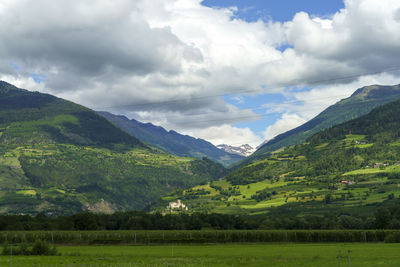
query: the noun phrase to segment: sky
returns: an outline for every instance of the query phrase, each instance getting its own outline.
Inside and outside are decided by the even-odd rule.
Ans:
[[[108,111],[175,130],[181,133],[205,139],[216,145],[223,143],[233,145],[249,144],[256,146],[311,119],[329,106],[350,95],[358,88],[373,84],[400,84],[400,1],[396,0],[302,0],[112,0],[36,0],[0,0],[0,79],[29,90],[50,93],[97,110]]]

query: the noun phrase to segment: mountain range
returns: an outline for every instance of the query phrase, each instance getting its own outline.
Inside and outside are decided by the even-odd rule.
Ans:
[[[246,144],[239,146],[233,146],[225,144],[220,144],[222,145],[217,145],[217,148],[221,149],[229,153],[234,154],[240,155],[246,157],[250,156],[251,154],[255,152],[255,149],[251,146],[247,144]]]
[[[322,214],[328,216],[330,212],[367,214],[380,205],[387,205],[391,200],[400,196],[398,189],[400,185],[400,99],[400,86],[370,86],[359,89],[351,96],[328,108],[311,121],[274,139],[263,146],[229,172],[220,164],[209,159],[206,153],[192,157],[171,155],[151,143],[182,145],[182,150],[193,153],[196,147],[207,147],[206,142],[149,124],[143,124],[123,117],[102,113],[112,118],[111,122],[90,109],[48,94],[23,90],[5,82],[0,82],[0,213],[36,214],[40,211],[50,215],[69,214],[81,211],[109,212],[149,208],[163,212],[167,202],[181,199],[192,211],[238,214],[288,214],[293,215]],[[140,139],[147,136],[154,138],[152,142]],[[123,122],[115,123],[115,117]],[[216,150],[227,153],[209,144]],[[129,125],[131,133],[126,132]]]
[[[239,164],[241,166],[263,158],[272,152],[276,151],[284,147],[302,143],[309,137],[316,133],[333,126],[359,117],[368,113],[375,108],[400,98],[400,85],[390,86],[372,85],[358,89],[348,98],[344,99],[329,107],[311,120],[296,128],[279,135],[265,143],[254,153]]]
[[[390,207],[400,195],[400,123],[400,100],[393,100],[399,87],[370,86],[356,91],[353,96],[329,108],[321,114],[335,114],[335,108],[339,114],[360,114],[378,102],[387,101],[391,96],[393,101],[386,104],[380,104],[368,113],[359,117],[333,126],[312,135],[302,142],[295,145],[284,147],[272,153],[266,153],[261,157],[232,170],[224,179],[197,186],[184,191],[174,192],[164,197],[164,202],[179,198],[193,211],[230,214],[244,214],[280,216],[330,216],[334,214],[356,214],[360,216],[369,216],[374,213],[377,207]],[[349,103],[356,103],[353,107],[362,111],[349,112]],[[152,208],[162,210],[165,203],[161,202]],[[363,98],[366,108],[361,104]]]
[[[197,159],[173,156],[149,145],[130,135],[90,109],[48,94],[23,90],[5,82],[0,82],[0,212],[34,214],[40,212],[51,214],[68,214],[86,210],[102,212],[111,212],[121,210],[135,210],[144,209],[163,194],[174,190],[220,178],[227,174],[224,167],[207,159]]]
[[[206,157],[212,160],[227,166],[244,159],[243,155],[219,149],[209,142],[204,140],[185,135],[180,134],[173,130],[168,131],[159,126],[156,126],[150,123],[142,123],[134,119],[128,119],[127,117],[120,115],[115,115],[108,112],[97,112],[101,115],[131,135],[141,140],[166,152],[174,155],[187,157],[200,158]]]

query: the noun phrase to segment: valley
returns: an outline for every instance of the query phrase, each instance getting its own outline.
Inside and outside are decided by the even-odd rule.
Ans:
[[[174,266],[307,267],[400,267],[400,29],[400,0],[265,1],[261,0],[141,0],[41,1],[3,0],[0,4],[0,267],[170,267]]]
[[[400,177],[400,149],[399,145],[400,138],[398,130],[400,126],[399,114],[400,102],[396,101],[375,109],[370,113],[361,117],[325,130],[310,137],[303,143],[278,150],[271,153],[263,159],[233,170],[222,180],[211,182],[205,185],[194,187],[188,190],[180,190],[163,198],[165,202],[179,198],[194,212],[205,212],[231,214],[296,216],[338,214],[342,213],[362,215],[372,214],[376,208],[399,197]],[[158,210],[163,210],[160,203]]]
[[[116,125],[134,137],[167,153],[179,156],[196,158],[200,159],[206,157],[214,161],[222,164],[226,167],[232,164],[244,159],[246,155],[239,154],[228,150],[226,151],[217,147],[205,140],[181,134],[172,130],[168,131],[159,126],[156,126],[150,123],[142,123],[133,119],[128,119],[127,117],[119,115],[115,115],[108,112],[97,112],[102,116]]]
[[[399,127],[400,101],[395,101],[381,106],[364,115],[315,133],[299,144],[282,147],[248,163],[247,159],[229,169],[206,158],[198,159],[169,154],[132,136],[89,109],[52,96],[19,89],[3,82],[0,89],[4,104],[0,111],[1,124],[0,187],[0,211],[4,213],[25,214],[36,214],[40,212],[53,216],[85,211],[105,213],[132,210],[147,210],[164,214],[168,203],[180,200],[188,207],[187,213],[266,216],[270,218],[277,215],[299,218],[303,216],[326,216],[330,214],[347,214],[353,216],[370,216],[378,208],[392,205],[400,196],[400,144]],[[367,87],[359,90],[352,97],[378,98],[380,87]],[[397,94],[397,87],[391,89],[384,86],[384,96]],[[328,109],[335,109],[336,104]],[[168,133],[160,128],[164,134]]]

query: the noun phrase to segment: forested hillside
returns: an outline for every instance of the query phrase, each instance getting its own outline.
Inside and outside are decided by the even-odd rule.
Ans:
[[[216,147],[212,144],[202,139],[198,139],[187,135],[182,135],[172,130],[167,132],[164,128],[149,123],[142,123],[133,119],[129,119],[124,116],[116,115],[106,112],[99,112],[99,114],[114,123],[126,132],[139,139],[166,152],[179,156],[198,158],[206,157],[227,166],[243,159],[244,156],[225,152],[225,151]]]
[[[385,206],[387,202],[400,197],[400,193],[398,189],[400,185],[400,99],[375,109],[368,114],[354,120],[332,127],[314,135],[301,144],[289,147],[268,157],[237,169],[232,172],[222,181],[216,181],[184,191],[177,192],[164,199],[180,198],[194,209],[224,213],[263,214],[289,214],[293,215],[342,213],[347,214],[372,214],[378,206]]]
[[[30,213],[45,212],[51,214],[66,214],[84,210],[111,212],[117,210],[143,209],[159,197],[163,193],[216,179],[226,174],[223,166],[207,159],[199,160],[173,156],[144,144],[91,110],[68,101],[46,94],[19,89],[5,82],[0,82],[0,213]]]
[[[400,98],[400,85],[390,86],[371,85],[359,89],[350,97],[342,100],[328,108],[311,120],[296,128],[277,136],[262,146],[252,155],[243,161],[240,165],[242,166],[261,159],[269,155],[270,153],[285,147],[302,143],[309,137],[316,133],[333,126],[359,117],[368,113],[373,109]]]

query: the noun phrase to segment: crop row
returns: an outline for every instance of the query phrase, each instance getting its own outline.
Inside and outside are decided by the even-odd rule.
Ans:
[[[389,240],[396,242],[400,235],[400,231],[392,230],[294,230],[290,231],[284,230],[225,230],[177,231],[172,231],[55,231],[14,231],[0,232],[0,243],[6,241],[10,243],[33,242],[38,239],[45,240],[52,243],[59,244],[151,244],[174,243],[244,243],[248,242],[252,243],[263,242],[364,242],[381,242]]]

